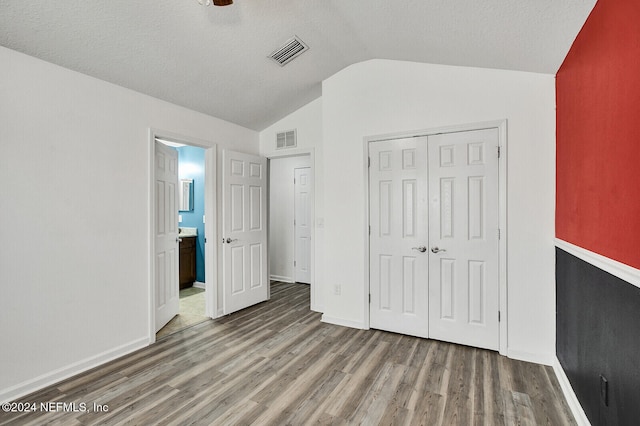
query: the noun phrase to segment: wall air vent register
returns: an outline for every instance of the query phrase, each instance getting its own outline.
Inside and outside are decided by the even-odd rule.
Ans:
[[[276,134],[276,149],[280,149],[293,148],[297,146],[297,139],[296,130],[290,130],[288,131],[280,132]]]

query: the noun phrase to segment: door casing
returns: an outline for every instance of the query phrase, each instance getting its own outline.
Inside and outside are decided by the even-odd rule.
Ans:
[[[365,184],[364,195],[365,199],[364,206],[364,241],[365,261],[364,268],[365,284],[362,298],[364,317],[364,329],[370,329],[370,306],[369,302],[370,284],[370,252],[369,247],[370,243],[369,230],[370,223],[369,186],[369,143],[378,141],[427,136],[444,133],[450,133],[497,128],[499,137],[498,145],[500,150],[500,158],[498,164],[498,206],[500,237],[498,248],[498,282],[500,316],[499,329],[499,352],[502,356],[507,354],[507,326],[508,322],[507,299],[507,235],[507,147],[507,119],[434,128],[421,130],[378,135],[365,137],[363,143],[363,176]]]

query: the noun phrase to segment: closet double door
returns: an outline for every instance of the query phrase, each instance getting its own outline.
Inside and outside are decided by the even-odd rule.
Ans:
[[[369,150],[370,292],[370,324],[372,328],[497,350],[499,345],[498,309],[499,305],[498,256],[499,245],[498,214],[498,128],[370,142]]]

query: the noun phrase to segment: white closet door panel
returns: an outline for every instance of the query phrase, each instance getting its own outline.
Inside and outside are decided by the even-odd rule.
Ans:
[[[436,339],[496,350],[499,344],[498,297],[498,129],[490,129],[429,136],[428,149],[429,161],[430,225],[429,258],[430,302],[429,337]]]
[[[370,239],[370,327],[422,337],[428,337],[428,254],[416,249],[428,243],[427,228],[426,138],[408,138],[370,143],[369,152],[371,163],[369,171],[369,189],[371,234]]]

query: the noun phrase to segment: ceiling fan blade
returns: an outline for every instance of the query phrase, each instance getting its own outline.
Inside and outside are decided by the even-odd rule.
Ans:
[[[216,6],[225,6],[230,5],[234,2],[231,0],[213,0],[213,4]]]

